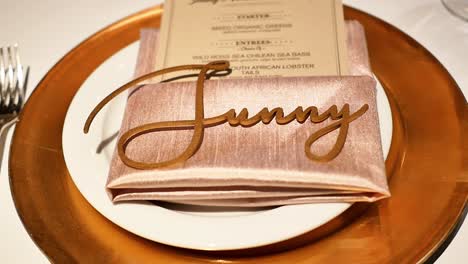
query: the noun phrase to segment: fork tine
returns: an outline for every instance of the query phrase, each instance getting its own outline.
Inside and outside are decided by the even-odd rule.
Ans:
[[[14,58],[15,49],[10,46],[6,47],[6,55],[7,77],[5,82],[5,86],[3,90],[3,102],[2,109],[9,112],[13,111],[14,103],[14,99],[15,89],[17,86],[17,77],[16,66]]]
[[[4,58],[4,47],[0,47],[0,111],[3,104],[4,93],[5,79],[5,71],[6,73]]]
[[[15,97],[14,103],[20,106],[21,106],[25,93],[24,87],[25,88],[26,87],[24,82],[27,81],[24,79],[28,77],[24,75],[24,70],[20,60],[19,51],[18,45],[16,43],[13,47],[14,53],[15,66],[16,72],[16,80],[18,81],[18,85],[17,90],[18,90],[17,97],[18,95],[17,101]]]
[[[11,48],[12,47],[8,46],[4,48],[4,59],[6,68],[5,71],[6,78],[5,79],[4,86],[2,90],[2,106],[1,104],[2,111],[8,111],[11,99],[11,94],[12,90],[14,87],[14,72],[12,63]]]
[[[4,58],[4,47],[0,47],[0,87],[2,87],[3,88],[5,80],[5,71],[6,73]]]
[[[26,72],[25,70],[24,78],[22,78],[22,85],[19,90],[20,90],[20,98],[21,100],[20,105],[23,105],[25,97],[27,90],[28,82],[29,78],[30,68],[28,67],[26,67]]]
[[[6,84],[6,71],[7,71],[5,62],[6,60],[5,52],[6,48],[7,47],[0,47],[0,110],[1,110],[5,100],[4,101],[5,96]]]
[[[14,86],[12,88],[9,94],[8,95],[8,99],[9,101],[7,105],[7,109],[9,112],[13,112],[16,111],[18,98],[19,98],[18,91],[18,87],[19,83],[17,79],[15,78]]]
[[[10,76],[9,72],[10,72],[9,68],[10,64],[8,60],[8,47],[2,47],[0,51],[1,51],[1,63],[3,64],[3,68],[2,73],[3,71],[3,77],[2,86],[0,92],[0,96],[1,100],[0,105],[0,110],[1,112],[5,112],[7,108],[8,99],[7,101],[9,86],[10,80]]]
[[[11,65],[13,69],[14,68],[16,67],[15,60],[16,46],[9,46],[7,47],[8,61],[9,65]]]
[[[14,69],[15,67],[13,59],[13,54],[12,48],[11,46],[7,46],[6,59],[7,68],[9,77],[12,81],[13,79]]]
[[[8,95],[4,98],[6,102],[6,104],[4,105],[8,106],[10,100],[10,96],[8,96],[12,91],[14,89],[15,83],[15,78],[12,52],[11,46],[7,46],[7,56],[6,54],[7,61],[7,69],[6,88],[6,95]]]
[[[20,78],[18,75],[18,80],[17,80],[15,89],[11,96],[11,100],[12,100],[11,104],[14,106],[12,110],[19,112],[23,106],[25,93],[26,91],[27,83],[29,76],[29,67],[27,67],[25,72],[24,78]]]

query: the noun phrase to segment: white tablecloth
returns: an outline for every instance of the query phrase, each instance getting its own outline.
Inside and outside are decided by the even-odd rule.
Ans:
[[[145,8],[163,2],[159,0],[83,0],[79,1],[63,0],[0,0],[0,46],[16,43],[20,45],[23,63],[31,66],[32,70],[28,87],[35,87],[40,80],[55,63],[72,48],[93,33],[120,18]],[[454,17],[444,8],[439,0],[394,0],[390,1],[360,0],[344,0],[346,4],[356,7],[380,18],[396,26],[417,40],[436,56],[449,71],[467,96],[468,92],[468,23]],[[3,263],[48,263],[47,259],[35,245],[28,235],[16,213],[10,192],[7,171],[8,152],[11,136],[10,130],[1,167],[0,184],[0,258]],[[453,241],[437,261],[437,263],[467,263],[468,257],[468,224],[466,220]]]

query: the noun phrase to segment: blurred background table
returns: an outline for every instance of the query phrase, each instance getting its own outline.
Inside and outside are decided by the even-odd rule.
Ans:
[[[0,46],[19,43],[23,64],[30,65],[32,70],[29,82],[29,93],[53,65],[72,48],[89,36],[105,26],[123,17],[143,9],[164,2],[160,0],[84,0],[78,1],[64,0],[2,0],[0,12]],[[400,0],[386,1],[364,0],[344,0],[345,4],[365,11],[394,25],[414,38],[435,55],[448,70],[462,89],[465,95],[468,96],[468,23],[450,14],[439,0]],[[47,259],[35,245],[25,230],[16,212],[9,188],[8,173],[8,150],[12,132],[7,136],[0,174],[0,218],[2,219],[0,227],[0,258],[3,263],[48,263]],[[452,241],[435,263],[441,264],[465,263],[468,258],[468,225],[465,221]]]

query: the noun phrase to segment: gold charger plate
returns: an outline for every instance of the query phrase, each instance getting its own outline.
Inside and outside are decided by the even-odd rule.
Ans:
[[[76,262],[93,263],[123,262],[140,263],[225,263],[310,263],[314,262],[327,263],[337,262],[358,263],[413,263],[427,260],[441,245],[454,229],[464,210],[468,195],[468,164],[467,160],[468,120],[467,102],[454,80],[435,58],[418,43],[394,27],[365,13],[345,7],[345,18],[360,20],[366,30],[372,67],[389,97],[393,119],[393,135],[391,148],[386,163],[392,198],[373,204],[356,204],[326,225],[291,240],[259,248],[237,251],[205,252],[173,248],[138,237],[114,225],[91,207],[73,184],[64,161],[62,149],[62,130],[66,113],[74,95],[93,70],[115,53],[139,38],[139,29],[147,27],[159,27],[162,7],[158,6],[125,18],[90,37],[70,52],[50,70],[31,96],[22,113],[13,138],[9,164],[11,188],[17,210],[28,232],[36,243],[53,262],[64,263]]]

